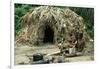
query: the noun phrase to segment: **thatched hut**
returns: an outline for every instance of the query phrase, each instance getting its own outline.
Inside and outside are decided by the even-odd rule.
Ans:
[[[16,41],[19,42],[27,42],[38,45],[49,43],[56,44],[62,43],[66,45],[71,47],[72,46],[75,44],[76,47],[80,47],[80,48],[84,46],[84,38],[85,34],[84,36],[85,27],[84,22],[82,17],[78,15],[74,12],[68,8],[63,8],[48,6],[39,6],[41,7],[37,7],[32,10],[22,17],[21,21],[21,25],[22,27],[20,35],[17,37]]]

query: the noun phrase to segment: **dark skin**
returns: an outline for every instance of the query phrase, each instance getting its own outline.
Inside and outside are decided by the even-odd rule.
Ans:
[[[82,52],[83,48],[84,48],[85,42],[83,37],[83,33],[78,33],[77,38],[77,42],[76,47],[77,51]]]
[[[83,37],[83,33],[77,32],[74,31],[76,30],[72,30],[69,34],[70,39],[68,40],[69,44],[68,46],[71,48],[74,47],[76,47],[76,50],[80,52],[82,52],[84,48],[85,42],[84,38]]]
[[[69,41],[68,39],[69,45],[70,48],[75,47],[75,46],[77,42],[76,37],[74,33],[75,32],[71,32],[69,35],[71,36],[69,36],[70,38]]]

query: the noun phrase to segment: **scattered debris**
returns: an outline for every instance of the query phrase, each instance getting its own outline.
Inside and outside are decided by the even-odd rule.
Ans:
[[[21,24],[22,28],[20,33],[19,36],[16,37],[15,44],[16,45],[21,43],[24,44],[26,43],[31,45],[31,47],[29,48],[28,52],[26,52],[24,51],[27,51],[27,47],[22,48],[24,52],[25,54],[27,54],[31,51],[30,53],[33,53],[31,54],[31,58],[30,56],[28,57],[24,55],[15,55],[15,64],[38,64],[53,63],[57,63],[68,62],[71,60],[66,60],[66,58],[78,55],[82,55],[82,53],[85,47],[86,42],[85,40],[87,37],[85,30],[85,27],[83,18],[68,8],[61,8],[49,6],[41,6],[39,7],[35,7],[33,11],[29,12],[21,18]],[[47,47],[48,49],[44,48],[42,49],[46,49],[46,50],[42,50],[41,46],[46,46],[42,44],[49,44],[47,43],[54,44],[52,45],[57,47],[52,50],[54,51],[50,50],[51,51],[47,50],[49,49],[51,48]],[[38,52],[36,54],[32,54],[35,52]],[[49,51],[49,54],[47,54],[46,52]],[[30,48],[34,47],[33,48],[35,49],[30,49]],[[90,57],[86,58],[89,59],[90,59]],[[23,53],[22,51],[19,53]],[[44,56],[44,53],[46,53],[46,54]],[[81,58],[77,58],[80,59],[81,61]],[[93,42],[93,40],[90,41]],[[40,50],[39,48],[40,45]],[[38,51],[40,52],[39,54]],[[91,59],[93,59],[92,57]],[[38,50],[35,50],[36,49]]]

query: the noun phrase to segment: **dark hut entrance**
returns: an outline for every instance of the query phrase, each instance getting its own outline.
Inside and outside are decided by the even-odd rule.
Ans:
[[[43,43],[53,43],[54,41],[54,32],[52,28],[48,25],[46,25],[44,30],[44,34]]]

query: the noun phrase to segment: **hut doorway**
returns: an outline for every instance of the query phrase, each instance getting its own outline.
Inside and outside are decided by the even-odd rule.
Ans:
[[[46,25],[44,31],[43,43],[52,43],[53,45],[54,41],[54,30],[48,25]]]

